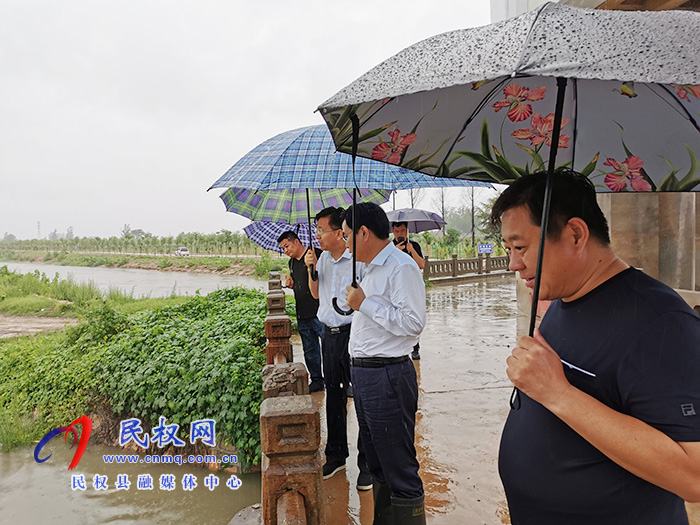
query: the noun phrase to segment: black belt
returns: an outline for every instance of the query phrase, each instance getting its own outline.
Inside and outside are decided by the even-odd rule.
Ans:
[[[351,365],[355,367],[372,368],[378,368],[407,361],[410,359],[408,355],[389,358],[385,357],[359,358],[351,358]]]
[[[349,324],[339,326],[337,327],[331,327],[324,325],[325,329],[331,334],[338,334],[343,332],[350,331],[351,327],[351,323],[347,323]]]

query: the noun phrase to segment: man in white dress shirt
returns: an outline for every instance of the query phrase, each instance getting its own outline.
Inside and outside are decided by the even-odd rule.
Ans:
[[[361,203],[355,206],[355,217],[353,221],[352,206],[346,213],[343,231],[349,250],[355,253],[357,261],[366,263],[363,279],[357,288],[347,287],[346,303],[356,311],[352,324],[349,344],[354,401],[368,464],[374,479],[374,524],[425,524],[424,495],[414,443],[418,392],[416,373],[410,355],[426,323],[426,304],[425,285],[418,267],[412,258],[395,247],[389,240],[389,222],[384,211],[377,204]]]
[[[309,286],[312,296],[320,301],[317,316],[323,327],[322,343],[323,371],[326,388],[326,400],[327,440],[325,450],[326,462],[323,467],[323,478],[327,479],[346,468],[346,459],[349,455],[347,429],[347,393],[350,382],[350,367],[348,345],[353,314],[345,300],[346,287],[352,283],[352,257],[343,239],[342,224],[345,211],[341,208],[327,207],[316,215],[316,236],[323,251],[318,259],[313,251],[306,251],[305,262],[308,268],[315,267],[318,273],[318,280],[309,279]],[[358,465],[360,472],[356,486],[361,491],[372,489],[372,479],[366,460],[361,437],[358,435]],[[339,309],[347,313],[339,313],[333,306],[334,297]],[[358,262],[358,278],[362,273],[361,266]]]

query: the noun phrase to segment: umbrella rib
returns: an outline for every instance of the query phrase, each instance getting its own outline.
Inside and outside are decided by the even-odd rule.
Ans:
[[[510,80],[510,76],[500,82],[492,88],[488,95],[482,98],[480,102],[465,122],[460,131],[456,136],[454,141],[448,150],[443,160],[438,168],[438,171],[444,164],[444,160],[447,159],[452,152],[457,142],[464,132],[466,128],[476,117],[488,103],[497,91],[501,89],[502,86]]]
[[[529,42],[534,28],[536,24],[538,19],[543,11],[548,8],[548,3],[545,3],[538,9],[528,31],[528,33],[523,44],[521,54],[515,67],[513,74],[517,73],[519,71],[523,61],[526,51]]]
[[[675,107],[667,100],[659,95],[652,87],[653,86],[647,84],[648,89],[663,101],[674,109],[678,112],[684,114],[693,125],[697,131],[700,131],[700,126],[684,105],[676,98],[668,87],[663,84],[658,85],[670,94],[672,99],[676,102]]]

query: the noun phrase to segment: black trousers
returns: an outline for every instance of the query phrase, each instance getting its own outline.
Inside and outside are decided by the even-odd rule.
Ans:
[[[330,462],[337,461],[344,461],[349,455],[347,429],[347,389],[350,383],[350,368],[348,346],[350,331],[347,329],[338,333],[333,333],[324,326],[322,341],[323,363],[323,371],[326,389],[325,405],[328,435],[325,451],[326,460]],[[370,472],[366,461],[361,433],[359,433],[357,442],[358,454],[357,464],[361,472]]]
[[[417,409],[418,393],[417,378],[413,362],[409,360],[376,368],[351,367],[352,380],[354,391],[354,400],[360,429],[370,470],[374,479],[389,486],[392,498],[414,499],[424,495],[422,481],[418,473],[419,467],[414,444],[415,434],[415,417]]]

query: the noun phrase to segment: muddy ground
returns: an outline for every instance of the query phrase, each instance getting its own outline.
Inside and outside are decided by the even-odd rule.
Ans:
[[[12,337],[22,335],[27,335],[45,331],[51,331],[60,330],[78,324],[78,320],[71,318],[44,317],[26,316],[8,316],[0,314],[0,338]]]

